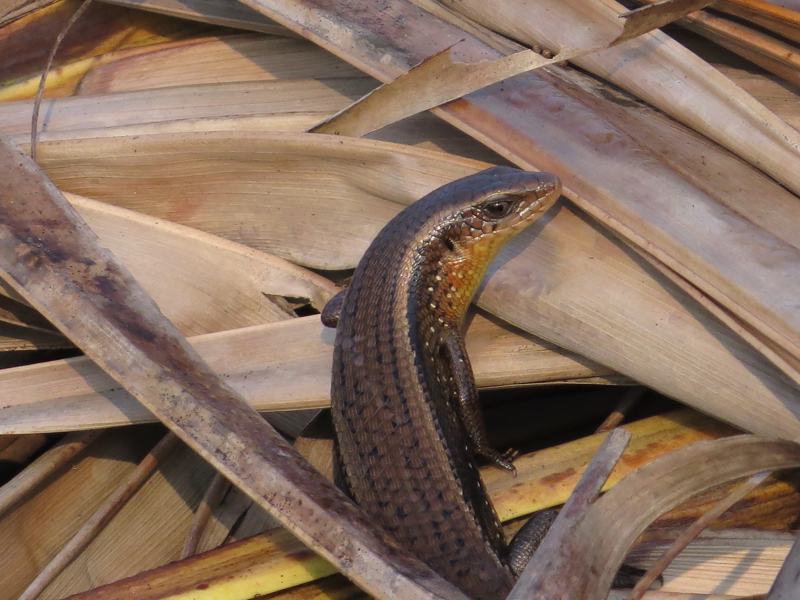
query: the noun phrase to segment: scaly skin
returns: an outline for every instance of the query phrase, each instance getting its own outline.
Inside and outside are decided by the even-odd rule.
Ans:
[[[473,456],[478,452],[507,467],[511,466],[486,443],[475,383],[464,346],[463,329],[466,310],[489,266],[505,242],[545,212],[560,195],[560,183],[554,175],[528,173],[506,167],[496,167],[439,188],[396,216],[379,234],[365,254],[341,303],[335,344],[332,390],[332,412],[339,456],[349,491],[358,504],[403,546],[475,600],[504,598],[514,583],[500,524],[483,486]]]

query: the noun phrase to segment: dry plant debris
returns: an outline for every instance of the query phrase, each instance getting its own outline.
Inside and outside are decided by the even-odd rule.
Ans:
[[[440,185],[499,163],[555,172],[564,182],[565,199],[503,252],[479,292],[467,339],[477,381],[502,444],[521,447],[516,478],[487,466],[481,473],[509,536],[531,513],[564,504],[560,516],[513,593],[514,598],[604,598],[622,561],[648,568],[662,555],[663,587],[643,598],[762,596],[778,600],[794,595],[800,544],[793,544],[800,499],[800,434],[800,135],[799,14],[787,2],[668,0],[622,6],[613,0],[386,0],[379,9],[367,0],[247,0],[243,4],[202,0],[119,0],[91,3],[65,37],[44,83],[40,73],[56,37],[81,4],[78,0],[40,1],[0,0],[0,396],[0,587],[9,598],[253,598],[346,598],[359,594],[337,571],[377,598],[464,598],[458,591],[396,548],[330,485],[332,442],[318,411],[328,406],[333,333],[317,317],[383,225],[404,207]],[[43,89],[35,165],[27,155],[39,83]],[[168,425],[188,446],[172,443],[156,420]]]

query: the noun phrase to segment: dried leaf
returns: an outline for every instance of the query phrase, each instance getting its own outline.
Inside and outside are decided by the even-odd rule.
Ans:
[[[380,87],[340,113],[312,128],[311,132],[359,137],[399,120],[446,103],[516,75],[611,47],[659,27],[690,12],[710,4],[712,0],[664,0],[621,16],[626,17],[623,31],[615,37],[599,42],[593,39],[591,46],[560,46],[557,54],[549,59],[529,49],[502,58],[489,61],[471,62],[469,54],[459,56],[459,42],[428,58],[391,82]]]
[[[800,543],[797,538],[777,575],[775,580],[766,596],[766,600],[790,600],[794,598],[797,592],[797,583],[800,578]]]
[[[62,548],[80,527],[89,514],[97,509],[111,492],[135,467],[154,442],[152,433],[129,429],[111,433],[100,438],[76,464],[63,467],[44,489],[16,507],[0,521],[0,543],[4,549],[0,562],[0,584],[7,596],[15,599],[36,576],[43,565]]]
[[[750,61],[796,85],[800,82],[800,58],[797,47],[733,21],[716,16],[705,11],[701,11],[688,16],[678,24],[711,40]]]
[[[266,295],[279,295],[308,299],[319,311],[336,292],[335,286],[326,279],[286,261],[193,229],[70,194],[66,198],[95,232],[103,244],[125,265],[156,301],[164,314],[186,335],[197,335],[287,319],[287,313],[268,299]],[[207,277],[211,271],[217,274],[212,278]]]
[[[108,600],[134,594],[142,600],[178,599],[189,588],[196,600],[210,600],[214,598],[243,599],[283,589],[330,574],[333,569],[282,532],[270,531],[263,534],[154,571],[87,592],[79,600]],[[595,435],[569,443],[522,456],[516,462],[519,472],[517,478],[491,467],[484,468],[481,475],[487,479],[492,499],[503,520],[525,515],[537,510],[563,503],[606,435]],[[694,411],[684,410],[625,425],[633,440],[609,482],[609,486],[655,457],[700,440],[710,439],[731,434],[732,430]],[[326,460],[332,460],[329,451]]]
[[[65,67],[68,72],[48,80],[48,94],[62,95],[72,93],[80,78],[94,64],[93,59],[105,52],[176,40],[197,32],[200,26],[185,21],[154,16],[144,12],[95,3],[77,23],[74,30],[66,39],[58,55],[56,67]],[[0,66],[0,99],[27,97],[32,98],[39,83],[39,76],[54,41],[66,22],[75,12],[80,3],[76,0],[58,2],[29,14],[13,23],[0,28],[0,56],[5,57]],[[15,85],[22,79],[32,77],[22,86]],[[8,95],[4,89],[7,85],[15,90]]]
[[[51,475],[75,457],[75,455],[82,451],[99,436],[102,431],[79,432],[66,436],[55,445],[31,463],[17,475],[0,488],[0,516],[4,515],[8,509],[25,497]]]
[[[309,134],[217,133],[76,140],[41,144],[40,159],[59,186],[233,238],[240,242],[279,253],[298,262],[329,268],[353,267],[378,231],[401,208],[448,181],[483,168],[483,164],[416,149],[358,139]],[[800,433],[798,390],[782,373],[702,308],[692,298],[567,204],[559,204],[545,220],[518,236],[495,264],[496,273],[478,302],[494,314],[520,328],[616,370],[652,388],[757,433],[795,437]],[[601,176],[621,190],[631,202],[674,201],[663,193],[667,179],[645,192],[640,186],[641,171],[623,173],[613,160]],[[752,227],[681,180],[682,200],[707,203],[731,227],[732,218],[748,232]],[[530,111],[548,112],[545,97],[518,115],[520,128],[530,127]],[[549,86],[538,91],[558,94],[559,107],[567,96]],[[637,187],[647,200],[633,198],[629,188]],[[553,136],[542,136],[542,144],[554,143]],[[589,112],[582,104],[576,119]],[[630,185],[621,189],[616,177]],[[781,283],[785,295],[790,285]]]
[[[620,14],[620,18],[624,19],[623,31],[614,41],[614,45],[630,40],[665,26],[693,12],[712,4],[714,0],[706,3],[692,0],[660,0],[642,7]]]
[[[799,6],[795,6],[793,11],[791,5],[783,6],[763,0],[722,0],[715,3],[715,10],[745,19],[781,36],[796,42],[800,42],[800,12],[796,12]]]
[[[785,124],[708,64],[662,32],[651,32],[623,46],[574,59],[575,64],[605,78],[700,132],[762,169],[795,192],[800,192],[800,133]],[[548,0],[531,4],[520,0],[504,1],[502,10],[488,10],[488,3],[465,0],[458,3],[458,10],[488,27],[525,43],[537,43],[555,47],[577,47],[596,44],[624,30],[619,18],[626,8],[613,0]]]
[[[130,498],[149,477],[155,469],[177,445],[178,439],[173,433],[167,433],[162,439],[148,454],[130,475],[106,498],[101,507],[90,516],[75,535],[68,542],[48,563],[20,595],[19,600],[35,600],[76,558],[97,535],[104,530],[109,522],[125,505]],[[159,508],[165,508],[162,503]]]
[[[258,410],[271,411],[328,407],[330,403],[330,374],[334,331],[322,326],[316,315],[284,322],[197,337],[191,340],[198,353]],[[44,432],[104,427],[154,420],[154,416],[87,358],[72,359],[0,371],[0,390],[7,390],[7,399],[0,411],[0,432]],[[542,345],[534,338],[508,328],[503,329],[484,318],[475,317],[467,339],[478,384],[483,387],[559,381],[611,374],[609,370],[548,345]]]
[[[792,308],[800,290],[790,289],[800,278],[794,271],[800,264],[797,250],[753,226],[744,216],[729,213],[649,154],[615,126],[578,101],[555,90],[533,74],[526,74],[439,109],[449,120],[499,150],[523,168],[556,172],[563,181],[567,195],[598,220],[650,253],[789,354],[800,356],[800,315]],[[422,11],[401,0],[391,1],[392,9],[373,15],[368,23],[355,4],[324,3],[325,10],[303,11],[303,0],[292,0],[275,7],[261,6],[261,10],[337,52],[341,56],[385,80],[396,78],[418,61],[465,38],[465,32],[426,16]],[[783,182],[800,175],[797,164],[800,134],[785,125],[758,104],[748,100],[747,130],[756,122],[754,137],[747,142],[757,165],[768,155],[774,168],[784,173]],[[497,52],[468,36],[459,49],[477,60],[497,56]],[[720,103],[729,103],[732,94],[741,99],[734,85],[712,72],[702,83],[716,82]],[[710,108],[711,103],[700,101],[691,103],[718,116],[729,112]],[[572,27],[571,31],[598,34],[594,27]],[[732,118],[724,117],[718,129],[731,129]],[[613,30],[622,29],[613,10]],[[368,39],[355,31],[370,31]],[[561,3],[553,3],[553,10],[564,8]],[[658,76],[659,86],[668,79]]]
[[[362,78],[362,73],[347,63],[306,40],[300,39],[247,34],[156,45],[144,51],[109,53],[103,56],[103,65],[93,68],[83,79],[78,91],[82,96],[181,86],[243,81],[265,81],[277,79],[301,79]]]
[[[301,102],[301,112],[332,112],[338,110],[375,86],[368,78],[346,79],[224,83],[151,90],[85,97],[58,98],[42,102],[40,128],[42,132],[100,128],[212,117],[277,115],[297,112]],[[0,103],[0,130],[7,134],[29,134],[32,101]]]
[[[732,598],[767,593],[786,557],[795,537],[787,531],[762,531],[751,529],[726,529],[722,530],[706,530],[665,570],[662,592],[672,594],[724,594]],[[671,539],[643,541],[626,558],[626,564],[646,568],[672,543]]]

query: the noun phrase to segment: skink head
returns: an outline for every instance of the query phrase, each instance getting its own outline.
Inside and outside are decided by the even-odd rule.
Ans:
[[[553,205],[560,195],[561,185],[557,176],[547,173],[533,173],[507,167],[495,167],[442,187],[420,200],[409,215],[417,214],[419,219],[416,271],[427,283],[420,286],[422,304],[437,307],[452,324],[459,322],[493,259],[509,239],[533,222]]]
[[[459,180],[441,188],[423,200],[431,203],[431,209],[438,204],[438,209],[429,222],[438,224],[432,227],[429,250],[436,252],[436,247],[443,243],[451,255],[439,258],[444,261],[467,260],[487,266],[508,239],[532,223],[552,206],[560,195],[561,185],[557,176],[547,173],[533,173],[507,167],[495,167],[472,176]]]
[[[504,239],[530,224],[550,208],[560,195],[561,187],[559,179],[554,175],[547,173],[532,173],[506,167],[495,167],[477,175],[471,198],[463,198],[460,213],[455,215],[455,222],[461,222],[461,230],[450,230],[456,241],[460,238],[463,243],[489,236]]]

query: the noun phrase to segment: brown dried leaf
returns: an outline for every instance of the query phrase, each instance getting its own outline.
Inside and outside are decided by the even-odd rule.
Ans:
[[[661,2],[626,13],[624,29],[617,37],[589,47],[561,47],[555,56],[547,58],[531,50],[522,51],[503,58],[490,61],[471,62],[468,55],[460,56],[458,42],[426,59],[403,75],[373,91],[343,111],[310,129],[310,132],[360,137],[387,125],[461,97],[508,78],[552,64],[575,58],[611,47],[671,22],[687,13],[710,4],[712,0],[663,0]]]
[[[141,50],[104,54],[103,59],[104,64],[93,69],[82,79],[78,92],[82,95],[93,95],[180,86],[242,81],[265,81],[279,79],[303,79],[362,78],[363,74],[352,66],[304,39],[245,34],[241,35],[199,39],[156,46]]]
[[[177,599],[189,588],[197,600],[211,600],[215,598],[247,598],[280,590],[330,574],[332,568],[282,532],[272,530],[265,533],[196,557],[190,561],[177,562],[155,571],[140,574],[133,578],[87,592],[79,600],[109,600],[134,594],[143,600]],[[492,467],[482,468],[482,475],[487,481],[493,502],[504,521],[564,502],[586,466],[602,443],[605,435],[594,435],[576,441],[524,455],[516,461],[519,473],[517,478]],[[733,430],[692,410],[682,410],[632,423],[624,427],[633,435],[633,440],[611,478],[608,487],[656,457],[698,441],[731,435]],[[325,460],[331,463],[330,446]]]
[[[273,116],[336,111],[373,88],[375,83],[368,78],[349,79],[343,78],[328,80],[293,80],[212,84],[138,91],[104,95],[53,99],[42,102],[40,128],[42,133],[81,129],[105,128],[203,118],[225,118],[231,115],[244,116]],[[29,101],[0,103],[0,131],[10,135],[29,135],[33,102]]]

